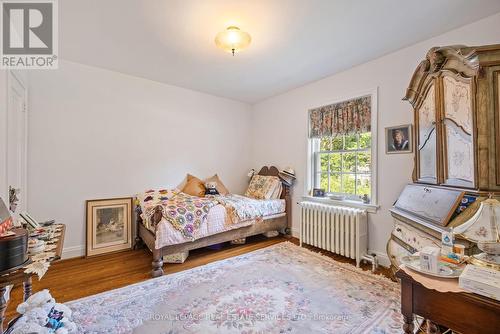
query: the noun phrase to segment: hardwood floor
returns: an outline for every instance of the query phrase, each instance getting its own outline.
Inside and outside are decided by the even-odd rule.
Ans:
[[[33,279],[33,293],[44,289],[49,289],[53,297],[59,302],[64,302],[99,293],[146,280],[150,278],[151,264],[152,259],[151,254],[147,249],[138,249],[90,258],[78,258],[63,260],[53,264],[45,276],[40,281]],[[165,274],[173,273],[242,254],[285,241],[290,241],[298,245],[298,240],[294,238],[279,237],[268,239],[261,235],[248,238],[246,245],[228,245],[220,250],[200,249],[192,251],[184,264],[166,264],[164,268]],[[22,302],[22,287],[16,287],[11,293],[11,297],[6,313],[7,319],[12,319],[16,314],[15,307]],[[353,263],[353,261],[344,257],[319,250],[312,247],[306,248],[323,253],[339,261]],[[388,277],[389,270],[382,268],[378,271]],[[369,270],[371,265],[363,265],[364,269]]]

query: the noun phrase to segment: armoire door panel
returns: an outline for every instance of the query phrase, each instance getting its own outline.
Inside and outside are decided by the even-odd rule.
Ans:
[[[472,138],[472,136],[465,133],[459,126],[447,119],[444,122],[446,142],[445,157],[446,177],[445,184],[455,186],[472,188],[474,185],[474,148]]]
[[[420,170],[419,180],[423,182],[430,183],[437,183],[436,170],[436,133],[435,128],[431,131],[422,144],[419,149],[419,160]]]
[[[437,183],[437,171],[436,138],[436,95],[434,82],[432,83],[427,90],[427,94],[418,110],[418,131],[417,135],[418,145],[418,168],[417,179],[422,182],[431,183]]]
[[[450,75],[444,75],[442,82],[443,113],[442,116],[443,120],[442,124],[443,128],[443,152],[444,184],[448,185],[473,188],[475,185],[475,168],[476,164],[474,150],[474,120],[472,92],[473,92],[471,81],[466,79],[460,78]]]
[[[471,100],[471,86],[470,82],[462,82],[450,76],[443,76],[443,84],[444,114],[444,118],[452,120],[468,134],[472,134],[473,126],[472,101]]]

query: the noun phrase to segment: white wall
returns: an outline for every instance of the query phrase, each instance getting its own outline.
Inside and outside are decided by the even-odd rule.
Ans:
[[[29,209],[33,216],[41,220],[51,218],[67,224],[65,247],[68,255],[79,255],[85,243],[85,200],[91,199],[130,196],[150,188],[178,186],[187,171],[201,177],[208,177],[217,172],[230,191],[243,192],[249,164],[250,134],[250,106],[242,103],[97,68],[61,60],[59,70],[31,71],[30,76],[29,158],[28,178],[29,188]]]
[[[307,110],[336,100],[341,97],[346,97],[378,87],[378,200],[380,207],[378,213],[370,215],[369,224],[370,249],[383,256],[392,226],[392,221],[389,211],[405,184],[410,182],[413,165],[413,154],[386,155],[384,147],[385,143],[384,132],[385,127],[413,122],[412,110],[410,104],[401,100],[415,68],[424,57],[429,48],[434,46],[458,44],[472,45],[493,44],[500,43],[500,13],[490,17],[439,36],[329,77],[266,100],[254,106],[252,116],[253,140],[252,161],[254,167],[270,161],[282,167],[291,166],[297,170],[298,178],[293,191],[293,226],[294,234],[298,235],[299,225],[299,209],[295,203],[305,194],[304,183],[306,179],[307,147]],[[363,52],[361,45],[358,52]]]

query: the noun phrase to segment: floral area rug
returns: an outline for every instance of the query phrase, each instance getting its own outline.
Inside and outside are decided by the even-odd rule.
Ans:
[[[360,270],[351,265],[339,263],[329,258],[299,247],[289,242],[285,242],[263,249],[175,274],[165,276],[74,301],[66,304],[74,311],[73,318],[79,328],[78,333],[160,333],[164,334],[187,333],[243,333],[247,334],[268,333],[401,333],[402,319],[400,315],[400,294],[399,285],[384,277]]]

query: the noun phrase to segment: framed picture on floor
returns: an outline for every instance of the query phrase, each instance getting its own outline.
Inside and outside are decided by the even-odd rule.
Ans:
[[[91,256],[130,249],[132,248],[132,220],[133,198],[116,198],[110,199],[87,200],[86,205],[86,239],[86,256]]]
[[[407,153],[411,153],[413,145],[412,128],[412,124],[407,124],[405,125],[396,126],[392,127],[388,127],[385,129],[386,135],[386,154]]]

